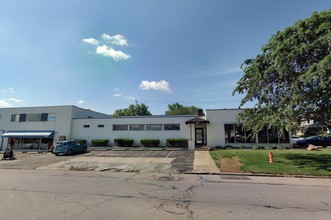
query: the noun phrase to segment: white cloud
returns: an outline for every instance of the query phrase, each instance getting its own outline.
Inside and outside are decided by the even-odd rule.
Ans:
[[[11,93],[12,94],[16,91],[11,87],[10,87],[6,89],[1,90],[5,93]]]
[[[120,97],[123,95],[120,93],[120,89],[116,88],[115,88],[113,92],[113,97]]]
[[[242,73],[244,71],[238,67],[225,67],[227,68],[221,67],[223,68],[217,68],[210,70],[209,70],[202,72],[199,73],[198,77],[215,76],[220,76],[232,74]]]
[[[119,46],[128,46],[127,40],[126,40],[125,36],[117,34],[118,35],[111,36],[107,34],[103,33],[105,34],[102,34],[102,38],[106,41],[108,41],[112,44]]]
[[[24,101],[19,99],[13,98],[7,98],[9,99],[5,99],[5,100],[10,102],[19,103],[23,102]]]
[[[153,90],[164,91],[169,93],[173,93],[170,89],[169,83],[167,81],[163,80],[162,80],[158,82],[154,81],[142,81],[139,87],[140,89],[147,90]]]
[[[3,107],[1,108],[6,107],[11,107],[12,105],[6,101],[4,100],[0,100],[0,107]]]
[[[99,41],[93,38],[86,38],[82,40],[84,42],[92,45],[97,46],[99,45]]]
[[[85,101],[83,100],[82,100],[75,101],[77,102],[75,103],[80,105],[85,103]]]
[[[124,96],[125,99],[132,100],[136,100],[136,98],[131,96]]]
[[[5,99],[0,99],[0,107],[11,107],[16,104],[18,103],[22,103],[24,101],[19,99],[13,98],[3,98]]]
[[[108,57],[110,57],[116,61],[121,60],[126,60],[130,58],[130,55],[126,54],[123,52],[119,50],[115,50],[112,48],[105,45],[101,46],[98,46],[96,49],[96,54],[99,54]]]

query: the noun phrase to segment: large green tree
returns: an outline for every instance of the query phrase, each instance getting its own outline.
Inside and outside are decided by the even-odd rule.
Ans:
[[[148,110],[148,106],[143,103],[140,103],[135,105],[133,104],[129,105],[129,107],[128,108],[120,109],[115,110],[115,111],[112,115],[112,117],[117,118],[123,116],[145,116],[152,115],[150,111]]]
[[[168,110],[164,113],[167,115],[196,115],[198,111],[198,108],[194,106],[186,106],[182,105],[177,102],[176,103],[168,105]]]
[[[256,56],[256,58],[245,60],[242,66],[245,75],[239,80],[233,94],[237,93],[244,94],[240,107],[251,101],[256,105],[252,108],[246,109],[239,115],[238,120],[245,121],[245,127],[250,128],[255,132],[261,130],[266,124],[270,127],[274,127],[283,128],[289,131],[297,130],[303,120],[312,120],[320,122],[325,127],[331,127],[331,9],[318,13],[313,13],[311,17],[306,19],[297,21],[294,25],[278,32],[270,38],[267,44],[262,47],[262,53]]]

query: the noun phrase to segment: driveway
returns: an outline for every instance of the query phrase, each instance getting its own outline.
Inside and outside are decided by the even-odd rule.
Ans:
[[[107,171],[107,170],[119,172],[148,172],[171,173],[178,173],[191,172],[193,168],[194,152],[186,150],[176,151],[164,151],[92,151],[88,153],[71,156],[58,156],[48,153],[33,154],[15,153],[17,159],[13,161],[6,160],[0,162],[0,169],[26,169],[49,170],[74,170],[81,171],[86,170]]]

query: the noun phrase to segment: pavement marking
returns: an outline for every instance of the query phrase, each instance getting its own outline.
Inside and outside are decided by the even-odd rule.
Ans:
[[[163,161],[167,160],[169,157],[174,151],[171,151],[164,159],[163,157]],[[175,158],[174,157],[174,159],[175,159]]]

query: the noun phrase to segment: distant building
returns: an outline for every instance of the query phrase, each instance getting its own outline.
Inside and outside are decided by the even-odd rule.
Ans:
[[[114,138],[130,138],[134,140],[134,145],[140,145],[140,139],[160,139],[160,146],[165,146],[168,138],[183,138],[188,140],[189,149],[193,150],[197,147],[206,146],[213,147],[230,145],[234,147],[247,146],[252,146],[256,144],[272,145],[285,144],[290,145],[290,138],[288,134],[283,137],[279,137],[277,130],[264,129],[259,134],[254,136],[249,130],[244,129],[242,124],[238,124],[236,119],[238,114],[243,110],[235,109],[212,109],[208,110],[204,113],[200,109],[197,115],[170,115],[138,116],[113,118],[109,115],[73,106],[52,106],[48,107],[0,108],[0,122],[1,146],[2,151],[8,147],[12,147],[16,150],[47,150],[49,146],[55,145],[57,141],[71,139],[82,139],[87,140],[87,144],[91,146],[91,141],[95,139],[108,139],[110,146],[114,145]]]

